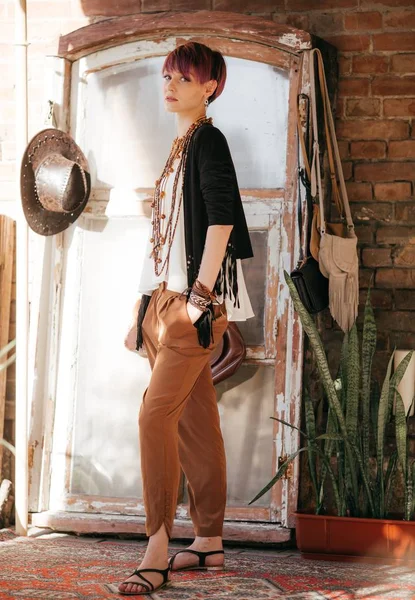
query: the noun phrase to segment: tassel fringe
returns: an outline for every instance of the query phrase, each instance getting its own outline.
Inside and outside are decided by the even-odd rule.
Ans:
[[[207,310],[203,312],[197,320],[193,324],[197,330],[198,340],[199,344],[205,348],[209,346],[211,342],[214,342],[212,322],[216,318],[214,314],[213,303],[211,302],[207,305]],[[185,295],[188,301],[192,288],[192,287],[189,287],[181,293]]]
[[[233,297],[233,304],[239,308],[240,306],[238,291],[237,272],[237,267],[235,253],[235,249],[233,244],[229,243],[214,287],[214,292],[219,295],[228,296],[231,300]]]
[[[143,294],[141,300],[137,318],[137,331],[136,346],[136,350],[140,350],[143,345],[142,327],[142,323],[152,295]]]
[[[213,290],[218,296],[227,297],[233,300],[234,306],[240,307],[238,291],[237,272],[237,266],[235,254],[235,248],[232,243],[228,243],[227,249],[217,278]],[[208,310],[204,312],[194,324],[197,329],[198,335],[198,340],[200,345],[206,348],[214,341],[212,322],[215,318],[213,305],[211,302],[208,306]],[[186,289],[187,297],[189,297],[190,292],[190,287],[188,292]]]
[[[196,326],[198,337],[199,344],[205,348],[209,346],[212,341],[213,344],[214,340],[212,322],[214,319],[213,305],[214,304],[210,303],[207,310],[201,315],[194,325]]]
[[[228,243],[227,249],[216,281],[213,290],[219,296],[228,297],[233,300],[234,306],[240,307],[238,292],[237,269],[234,244]],[[214,341],[212,321],[216,319],[212,302],[208,306],[208,310],[204,312],[194,324],[197,330],[199,344],[206,348]],[[136,349],[140,350],[143,345],[142,325],[147,308],[152,295],[143,294],[138,312],[137,323],[137,328]],[[189,298],[191,287],[188,287],[183,293]]]
[[[332,316],[344,332],[348,332],[356,321],[358,310],[358,279],[356,273],[343,273],[340,275],[330,275],[329,282],[329,308]]]

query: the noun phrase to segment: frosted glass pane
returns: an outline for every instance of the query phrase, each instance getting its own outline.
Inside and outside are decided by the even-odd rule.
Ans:
[[[273,439],[273,422],[270,418],[273,414],[274,378],[274,367],[270,365],[258,365],[242,364],[236,373],[216,386],[218,405],[221,421],[221,427],[225,444],[227,467],[227,506],[247,507],[248,503],[273,477],[272,467]],[[272,498],[270,490],[251,506],[256,507],[268,507]],[[184,485],[183,503],[188,503],[187,489]]]
[[[103,231],[85,230],[81,289],[77,383],[75,402],[76,415],[75,419],[71,492],[121,497],[142,497],[138,438],[138,413],[144,391],[149,380],[151,372],[148,359],[131,352],[124,347],[123,342],[135,300],[138,271],[144,248],[140,241],[146,226],[146,219],[110,219]]]
[[[226,448],[228,488],[227,501],[228,506],[244,506],[272,479],[273,427],[274,421],[269,418],[273,415],[275,370],[273,365],[262,365],[242,364],[236,373],[216,386],[222,429]],[[270,491],[251,506],[270,506]]]
[[[85,95],[82,101],[83,107],[77,111],[78,117],[77,131],[82,131],[82,145],[90,162],[93,186],[101,188],[120,188],[152,187],[159,176],[169,153],[172,141],[176,134],[176,116],[164,109],[162,67],[164,57],[154,57],[119,66],[114,66],[84,75],[81,93]],[[225,57],[228,73],[224,93],[207,109],[207,114],[226,135],[234,161],[240,187],[283,187],[285,182],[286,145],[288,105],[288,77],[285,71],[263,63],[232,57]],[[74,80],[73,85],[77,87],[78,81]]]

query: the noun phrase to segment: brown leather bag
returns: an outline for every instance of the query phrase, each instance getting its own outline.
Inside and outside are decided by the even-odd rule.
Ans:
[[[318,204],[313,204],[313,211],[311,227],[310,248],[310,252],[314,259],[318,261],[319,259],[319,253],[321,236],[320,231],[321,228],[320,211]],[[325,222],[325,229],[330,234],[342,237],[346,237],[346,227],[345,223],[341,223]]]
[[[213,352],[210,361],[212,370],[213,382],[215,385],[235,373],[245,358],[246,354],[246,346],[242,335],[235,322],[230,321],[220,343]]]

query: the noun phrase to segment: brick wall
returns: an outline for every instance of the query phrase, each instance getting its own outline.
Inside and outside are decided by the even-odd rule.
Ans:
[[[29,0],[28,5],[29,76],[29,137],[43,127],[47,109],[42,103],[45,55],[56,52],[58,36],[113,14],[114,4],[119,14],[176,10],[228,10],[260,15],[307,30],[331,42],[339,51],[340,78],[336,111],[336,124],[345,175],[360,243],[361,269],[361,302],[365,300],[366,291],[372,276],[374,283],[372,299],[376,309],[379,332],[378,352],[375,367],[382,375],[386,360],[395,344],[402,348],[415,348],[414,290],[415,224],[414,181],[415,173],[415,13],[412,0],[279,0],[275,2],[239,0],[194,0],[173,2],[169,0],[121,0],[116,3],[93,0],[63,0],[43,1]],[[0,0],[0,211],[14,216],[15,137],[14,56],[14,1]],[[342,334],[327,315],[323,320],[324,336],[331,363],[336,364]]]
[[[311,2],[295,0],[289,3],[290,13],[283,16],[288,23],[297,24],[324,38],[338,48],[340,77],[336,110],[336,128],[347,186],[360,247],[361,269],[360,273],[361,303],[365,301],[369,282],[373,285],[372,302],[375,307],[379,334],[378,351],[374,366],[378,377],[383,377],[387,360],[395,345],[399,348],[415,348],[414,292],[415,274],[415,214],[414,203],[415,155],[415,11],[411,0],[357,1],[350,0]],[[325,318],[325,334],[331,365],[337,364],[341,334],[330,317]],[[280,19],[280,12],[273,17]]]

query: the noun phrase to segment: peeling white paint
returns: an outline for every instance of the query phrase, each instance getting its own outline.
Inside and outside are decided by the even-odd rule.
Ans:
[[[129,42],[109,48],[94,52],[82,58],[78,61],[80,66],[80,72],[84,76],[99,70],[116,66],[129,68],[131,62],[149,57],[166,55],[176,47],[176,36],[172,36],[161,40],[144,40]]]
[[[70,494],[59,497],[55,501],[55,506],[54,510],[69,511],[80,513],[100,513],[102,514],[109,513],[117,515],[144,515],[144,504],[140,502],[135,502],[131,500],[127,502],[116,499],[109,498],[104,500],[100,500],[96,498],[87,497],[78,497]]]
[[[303,50],[310,49],[310,42],[301,41],[300,36],[294,33],[289,32],[277,37],[278,43],[294,50]]]
[[[179,505],[176,510],[176,517],[179,518],[187,518],[190,516],[186,507],[182,505]]]

